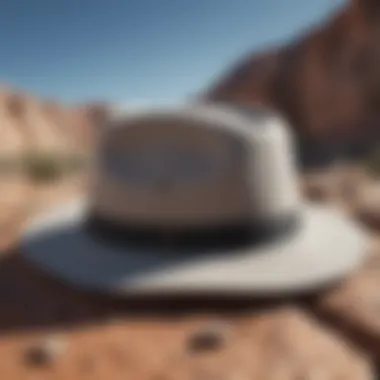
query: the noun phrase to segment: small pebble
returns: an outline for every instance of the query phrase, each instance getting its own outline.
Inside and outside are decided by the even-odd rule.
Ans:
[[[62,355],[67,349],[67,343],[64,339],[53,337],[55,338],[49,338],[28,348],[26,351],[25,356],[26,364],[34,366],[45,366],[50,365],[54,363],[58,356]]]
[[[190,336],[187,344],[188,348],[191,352],[199,352],[219,349],[226,344],[227,339],[230,332],[230,326],[226,324],[222,323],[211,323],[207,325],[202,327],[196,331]]]

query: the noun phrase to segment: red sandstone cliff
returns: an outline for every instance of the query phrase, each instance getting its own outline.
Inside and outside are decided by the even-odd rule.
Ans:
[[[307,31],[301,38],[273,51],[250,55],[235,65],[203,94],[203,99],[251,104],[259,103],[271,106],[284,113],[289,119],[301,138],[316,143],[350,149],[359,144],[358,150],[370,142],[380,141],[380,0],[351,0],[336,14],[332,15],[315,29]]]

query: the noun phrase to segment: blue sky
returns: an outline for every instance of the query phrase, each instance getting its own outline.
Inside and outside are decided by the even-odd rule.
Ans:
[[[0,0],[0,82],[43,96],[53,97],[68,102],[72,102],[102,99],[113,101],[127,106],[147,102],[159,103],[175,102],[195,93],[204,87],[244,53],[284,41],[322,18],[342,1],[336,0],[79,0]]]

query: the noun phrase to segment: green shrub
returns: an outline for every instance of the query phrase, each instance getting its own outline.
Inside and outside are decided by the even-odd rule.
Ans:
[[[49,182],[58,179],[63,175],[61,166],[59,162],[55,157],[50,155],[34,154],[29,154],[24,157],[23,162],[23,169],[26,175],[31,179],[36,182]]]
[[[6,155],[0,156],[0,177],[3,177],[14,174],[23,174],[27,176],[32,180],[38,182],[48,182],[59,179],[65,176],[77,173],[85,170],[89,159],[86,155],[78,153],[64,153],[28,152],[19,156],[11,155]]]
[[[76,154],[33,153],[26,154],[23,159],[23,169],[29,178],[36,182],[49,182],[57,180],[67,175],[72,174],[81,170],[84,168],[85,160],[83,156]]]

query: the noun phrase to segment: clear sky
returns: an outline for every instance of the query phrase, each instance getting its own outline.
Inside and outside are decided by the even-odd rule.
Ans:
[[[147,102],[175,102],[202,89],[244,53],[283,41],[321,19],[343,1],[337,0],[0,0],[0,81],[16,88],[23,89],[42,96],[49,96],[69,102],[103,99],[118,102],[127,106]]]

